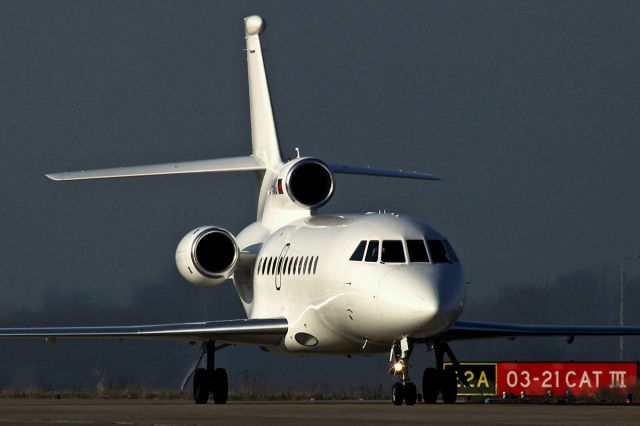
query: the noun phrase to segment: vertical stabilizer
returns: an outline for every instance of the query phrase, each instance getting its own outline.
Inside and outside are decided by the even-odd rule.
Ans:
[[[264,21],[260,16],[255,15],[244,18],[248,72],[252,142],[253,155],[263,161],[269,170],[282,164],[282,163],[273,116],[268,85],[263,60],[259,34],[263,32],[266,26]]]

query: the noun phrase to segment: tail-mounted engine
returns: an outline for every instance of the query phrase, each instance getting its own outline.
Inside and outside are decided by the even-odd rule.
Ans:
[[[222,283],[232,275],[239,258],[239,250],[234,236],[228,231],[219,227],[208,226],[195,229],[183,237],[176,250],[176,263],[179,271],[184,278],[191,283],[200,286],[214,286]]]
[[[292,201],[299,206],[306,208],[317,208],[329,201],[333,194],[334,190],[334,180],[333,175],[328,166],[322,160],[307,157],[293,160],[286,164],[280,172],[276,181],[275,191],[279,194],[285,194]]]

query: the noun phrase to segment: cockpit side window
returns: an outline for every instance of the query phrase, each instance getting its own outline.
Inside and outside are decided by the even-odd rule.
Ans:
[[[401,240],[385,240],[382,242],[382,246],[381,261],[384,263],[403,263],[406,261],[404,249],[403,244]]]
[[[424,240],[407,240],[408,255],[410,262],[429,262],[429,257],[425,245]]]
[[[446,252],[445,246],[441,240],[427,240],[427,244],[433,263],[451,263],[451,261],[447,255],[447,250]]]
[[[362,261],[365,251],[367,241],[364,240],[359,243],[349,260],[352,261]]]
[[[379,245],[379,241],[375,241],[371,240],[373,241],[369,241],[365,257],[365,261],[368,262],[377,262],[378,260]]]
[[[447,256],[451,262],[459,262],[459,260],[453,248],[450,243],[446,240],[442,240],[445,247],[447,254]]]

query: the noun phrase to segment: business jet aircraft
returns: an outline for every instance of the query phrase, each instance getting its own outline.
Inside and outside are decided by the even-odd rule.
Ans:
[[[420,220],[393,213],[322,215],[316,211],[333,197],[335,173],[431,180],[440,179],[430,174],[333,164],[308,156],[282,161],[272,111],[259,37],[266,24],[258,15],[244,19],[248,71],[252,141],[252,156],[52,174],[46,176],[57,181],[177,174],[251,171],[258,175],[258,200],[257,219],[237,235],[216,226],[201,226],[187,233],[179,243],[176,252],[177,267],[186,280],[198,286],[215,287],[231,277],[248,319],[186,323],[132,326],[19,328],[0,329],[0,337],[44,338],[50,342],[63,338],[161,339],[202,342],[201,352],[183,385],[193,376],[194,401],[200,404],[207,402],[211,393],[215,403],[226,403],[228,394],[227,371],[215,367],[214,356],[216,351],[235,343],[260,345],[266,351],[295,354],[364,354],[390,352],[390,373],[399,378],[392,388],[392,403],[412,405],[416,402],[416,388],[409,376],[409,359],[415,345],[423,344],[436,355],[436,367],[423,370],[423,401],[434,404],[440,392],[444,403],[454,403],[457,396],[457,378],[466,381],[448,342],[461,339],[532,336],[619,335],[640,334],[640,327],[614,327],[526,325],[457,321],[465,304],[465,289],[461,263],[444,235]],[[445,353],[452,362],[453,368],[442,368]],[[206,353],[206,369],[197,367]]]

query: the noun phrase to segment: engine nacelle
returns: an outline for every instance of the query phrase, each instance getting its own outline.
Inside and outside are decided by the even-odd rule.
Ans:
[[[183,237],[176,250],[176,263],[179,271],[186,280],[195,285],[208,287],[221,284],[231,276],[237,264],[239,256],[239,250],[234,236],[228,231],[220,227],[207,226],[197,228]]]
[[[275,190],[280,194],[286,194],[290,200],[301,207],[310,208],[316,208],[328,202],[332,196],[334,191],[334,180],[332,172],[324,162],[318,159],[306,157],[293,160],[286,164],[280,172],[277,179]]]

